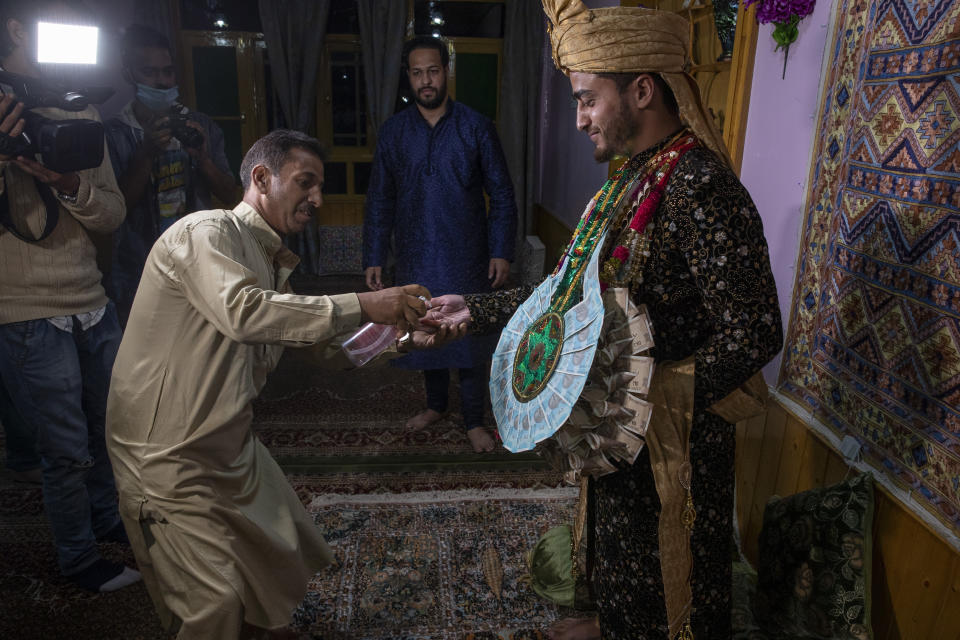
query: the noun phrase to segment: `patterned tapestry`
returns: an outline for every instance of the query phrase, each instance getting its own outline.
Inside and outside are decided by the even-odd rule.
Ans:
[[[861,443],[865,460],[906,490],[954,532],[960,533],[960,241],[960,23],[960,3],[955,0],[837,0],[835,26],[827,53],[826,75],[790,319],[781,375],[781,389],[841,436],[852,435]]]

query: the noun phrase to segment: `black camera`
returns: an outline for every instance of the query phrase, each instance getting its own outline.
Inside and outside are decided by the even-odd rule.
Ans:
[[[190,148],[198,148],[202,146],[204,142],[204,137],[202,133],[193,127],[189,125],[190,119],[187,114],[173,114],[168,117],[168,125],[171,130],[172,136],[178,140],[184,146]]]
[[[113,94],[113,89],[103,88],[69,90],[53,86],[36,79],[0,70],[0,90],[5,94],[12,94],[25,106],[21,115],[25,123],[24,131],[16,138],[0,133],[0,154],[10,156],[39,154],[41,165],[59,173],[66,173],[98,167],[103,162],[104,148],[104,126],[98,121],[86,119],[53,120],[33,111],[37,108],[52,107],[74,112],[82,111],[90,104],[100,104]],[[15,108],[16,102],[12,102],[9,110]],[[0,119],[6,117],[7,113],[2,113]]]

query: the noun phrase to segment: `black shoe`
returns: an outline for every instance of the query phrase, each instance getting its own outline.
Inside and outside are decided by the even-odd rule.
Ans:
[[[72,583],[88,591],[99,593],[103,585],[109,582],[124,572],[125,565],[118,563],[113,563],[100,558],[87,568],[77,573],[65,576]]]
[[[130,542],[126,532],[122,520],[116,524],[116,525],[103,535],[97,538],[97,541],[103,543],[118,543],[130,546]]]

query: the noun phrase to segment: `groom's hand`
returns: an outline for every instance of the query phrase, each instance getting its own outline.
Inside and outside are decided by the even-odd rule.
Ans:
[[[411,334],[411,347],[414,349],[427,349],[440,347],[445,345],[466,335],[468,329],[464,323],[459,325],[443,326],[436,328],[415,329]]]
[[[423,326],[436,328],[445,327],[458,329],[462,326],[464,333],[471,323],[470,312],[463,297],[455,294],[449,294],[430,299],[429,309],[424,317],[420,321]]]

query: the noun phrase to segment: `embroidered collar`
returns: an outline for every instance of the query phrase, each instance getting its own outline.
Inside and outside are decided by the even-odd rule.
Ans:
[[[652,158],[656,154],[663,149],[682,132],[687,129],[686,125],[682,125],[681,127],[669,134],[653,145],[636,154],[631,160],[629,164],[632,166],[641,166]]]

